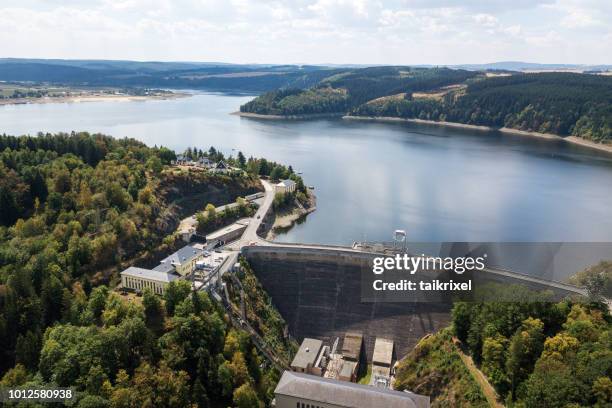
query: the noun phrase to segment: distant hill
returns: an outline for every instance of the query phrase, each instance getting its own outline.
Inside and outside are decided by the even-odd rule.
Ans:
[[[473,64],[453,65],[452,67],[456,68],[474,70],[497,70],[520,71],[604,71],[608,71],[612,70],[612,65],[565,64],[549,64],[533,63],[517,61],[504,61],[500,62],[497,62],[485,64]]]
[[[337,72],[333,68],[314,66],[280,65],[242,65],[208,62],[203,63],[181,62],[149,62],[102,60],[19,59],[5,58],[0,60],[0,81],[24,81],[79,86],[138,87],[205,89],[219,91],[261,92],[284,87],[301,88],[311,87],[323,78]]]

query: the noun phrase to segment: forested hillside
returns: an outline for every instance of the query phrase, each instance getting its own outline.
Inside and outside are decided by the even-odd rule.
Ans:
[[[442,121],[497,127],[505,127],[528,131],[566,135],[572,135],[599,142],[612,141],[612,78],[603,76],[563,73],[542,73],[540,74],[520,74],[503,77],[489,78],[470,83],[465,90],[448,92],[441,98],[415,98],[408,94],[403,98],[365,104],[356,108],[351,114],[362,116],[385,116]]]
[[[449,327],[439,332],[421,340],[415,347],[398,365],[394,387],[399,390],[406,390],[417,393],[430,396],[432,408],[453,407],[468,408],[489,408],[486,398],[462,361],[455,346],[451,340],[452,331]]]
[[[536,294],[517,286],[501,288],[489,287],[499,298],[500,302],[466,303],[455,303],[452,312],[452,334],[460,341],[459,345],[453,344],[451,334],[445,330],[422,342],[402,361],[398,370],[396,386],[402,388],[427,391],[432,397],[432,407],[463,406],[481,406],[482,397],[458,357],[456,347],[463,347],[496,390],[507,407],[525,408],[592,407],[602,408],[612,406],[612,318],[605,303],[551,302],[545,293]],[[503,302],[509,292],[523,294],[540,302]],[[608,264],[607,277],[611,273]]]
[[[509,406],[550,408],[575,406],[608,407],[612,404],[612,320],[606,304],[596,301],[589,303],[575,303],[568,301],[557,303],[547,302],[545,295],[540,302],[519,303],[507,302],[471,303],[456,303],[452,312],[454,332],[494,387]],[[499,289],[499,298],[503,300],[504,292],[509,290],[520,291],[520,287]]]
[[[568,73],[508,74],[490,76],[470,71],[443,69],[413,69],[405,67],[378,67],[352,70],[327,77],[310,90],[280,90],[265,94],[242,106],[241,111],[262,114],[288,115],[318,113],[344,113],[356,116],[371,117],[393,117],[452,122],[498,128],[503,127],[565,136],[572,135],[596,142],[612,143],[612,77],[606,76]]]
[[[268,403],[277,375],[267,368],[244,333],[230,329],[222,310],[218,310],[204,294],[191,295],[189,282],[172,283],[163,299],[147,292],[143,298],[124,297],[109,289],[117,279],[117,270],[152,253],[166,254],[175,248],[175,230],[178,224],[176,197],[184,200],[191,192],[218,195],[224,188],[239,194],[253,192],[257,178],[251,174],[225,175],[169,169],[167,165],[176,155],[166,148],[150,148],[134,140],[81,133],[22,137],[0,136],[0,385],[13,386],[20,385],[69,386],[78,391],[78,407],[131,407],[152,406],[183,407],[193,403],[203,407],[257,407]]]
[[[427,90],[462,82],[477,75],[473,72],[443,68],[437,69],[417,69],[406,67],[373,67],[341,72],[326,77],[316,86],[308,90],[292,89],[283,89],[267,93],[241,106],[241,111],[261,114],[280,115],[295,115],[329,113],[344,113],[370,100],[385,96],[408,92],[414,92]]]

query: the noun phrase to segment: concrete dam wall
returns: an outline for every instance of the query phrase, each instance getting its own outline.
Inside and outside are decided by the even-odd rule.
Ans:
[[[451,297],[447,296],[427,295],[430,302],[400,302],[382,301],[362,302],[362,272],[371,276],[373,258],[382,254],[356,251],[348,248],[298,245],[248,246],[242,250],[257,277],[288,324],[291,335],[300,341],[305,337],[318,338],[332,344],[337,336],[342,340],[346,331],[359,331],[363,333],[366,346],[366,354],[371,360],[375,337],[382,337],[395,341],[397,355],[401,358],[410,351],[419,339],[450,324]],[[494,283],[505,285],[519,284],[531,290],[539,291],[546,290],[551,292],[557,300],[570,295],[584,294],[584,290],[565,284],[552,282],[512,272],[492,269],[487,269],[477,273],[458,276],[453,273],[430,273],[418,275],[426,280],[437,279],[471,279],[479,285]],[[526,301],[518,290],[516,298],[502,301]],[[500,301],[496,292],[490,292],[490,301]],[[488,295],[490,288],[485,287],[483,294]],[[414,293],[414,300],[419,299],[420,294]]]
[[[377,336],[394,340],[398,357],[403,357],[423,336],[449,325],[451,304],[423,303],[389,303],[383,302],[361,303],[361,273],[364,268],[370,270],[373,254],[313,249],[250,247],[243,251],[257,277],[288,324],[291,335],[300,341],[305,337],[314,337],[332,344],[337,336],[342,340],[346,331],[354,330],[363,332],[368,360],[372,357],[374,342]]]

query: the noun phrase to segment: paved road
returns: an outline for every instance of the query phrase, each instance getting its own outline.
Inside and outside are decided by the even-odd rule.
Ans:
[[[274,188],[272,184],[266,180],[260,179],[261,182],[264,187],[264,196],[255,214],[251,219],[248,225],[240,239],[226,245],[225,248],[229,250],[239,251],[244,247],[248,246],[252,243],[256,243],[258,245],[262,245],[267,242],[258,236],[257,232],[272,205],[274,198]]]
[[[260,240],[259,236],[257,235],[257,231],[272,205],[274,198],[274,187],[266,180],[261,180],[265,190],[263,202],[259,207],[251,221],[240,239],[239,248],[243,246],[247,245],[251,242],[256,242]]]
[[[223,275],[231,269],[238,260],[239,252],[242,248],[247,246],[254,242],[260,245],[266,241],[262,239],[257,235],[257,231],[271,207],[274,199],[274,187],[266,180],[260,179],[265,190],[263,199],[255,214],[251,219],[248,225],[240,239],[224,246],[224,250],[231,253],[209,281],[209,283],[214,285]]]

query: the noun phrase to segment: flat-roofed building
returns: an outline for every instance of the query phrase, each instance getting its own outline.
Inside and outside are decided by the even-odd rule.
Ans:
[[[357,362],[348,360],[343,360],[341,369],[338,375],[338,379],[342,381],[356,382],[357,380],[358,368],[359,366]]]
[[[241,237],[243,233],[246,229],[250,221],[247,217],[239,220],[228,226],[222,228],[207,235],[205,240],[208,242],[212,242],[217,241],[226,243],[237,239]]]
[[[316,370],[316,362],[319,361],[319,356],[323,348],[323,344],[321,340],[309,338],[305,338],[302,342],[290,366],[292,371],[303,373],[307,373],[320,375],[320,370]]]
[[[179,278],[180,277],[172,273],[165,272],[135,267],[132,266],[121,272],[122,287],[133,290],[137,292],[142,292],[147,288],[151,289],[155,294],[163,295],[166,287],[169,283]]]
[[[393,360],[394,343],[392,340],[381,338],[376,338],[375,343],[372,362],[375,364],[387,367],[391,367]]]
[[[356,332],[347,332],[345,335],[342,346],[342,358],[344,362],[338,378],[344,381],[351,381],[356,382],[361,361],[363,346],[363,334]]]
[[[391,370],[394,357],[394,343],[392,340],[381,338],[376,338],[372,361],[372,369],[371,384],[381,387],[389,387],[390,385]]]
[[[285,371],[282,376],[275,390],[275,398],[273,404],[275,408],[401,408],[430,408],[430,403],[429,397],[408,392],[396,391],[341,381],[295,372]]]
[[[362,333],[354,332],[347,332],[344,338],[342,348],[342,354],[344,359],[354,361],[360,361],[362,353],[363,345],[363,337]]]

